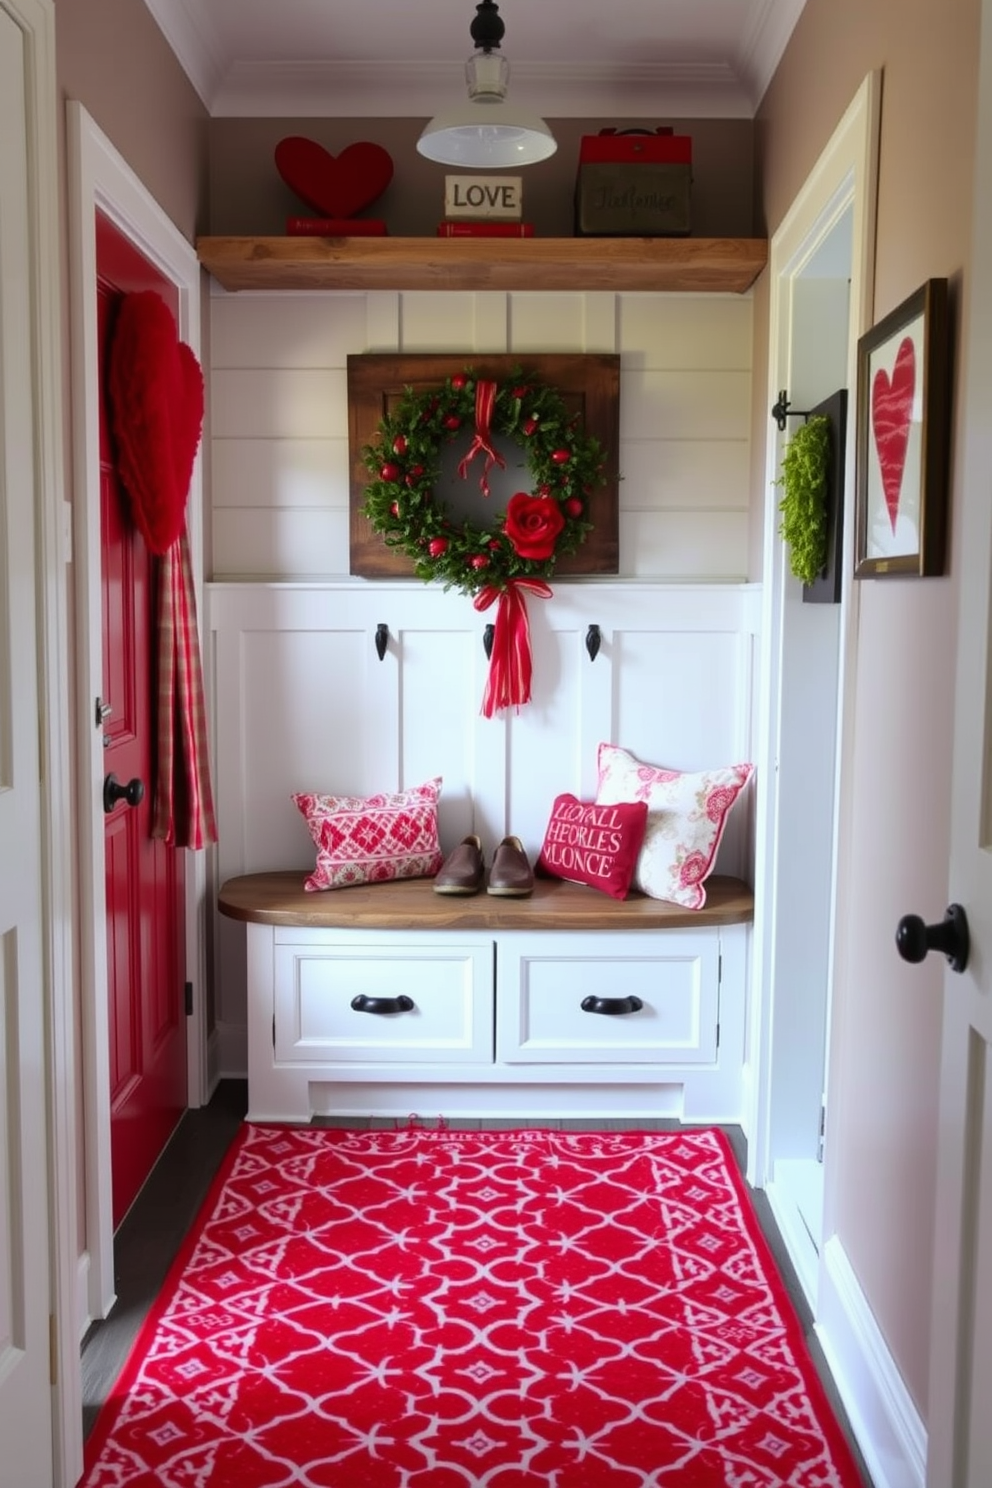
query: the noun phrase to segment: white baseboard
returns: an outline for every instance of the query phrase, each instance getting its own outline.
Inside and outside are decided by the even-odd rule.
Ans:
[[[89,1252],[84,1250],[79,1257],[77,1263],[76,1306],[78,1338],[82,1341],[92,1321],[89,1305],[89,1282],[90,1260]]]
[[[908,1392],[838,1237],[834,1234],[824,1247],[816,1328],[817,1335],[874,1484],[874,1488],[925,1488],[927,1437],[925,1425]]]
[[[819,1273],[819,1254],[816,1242],[805,1222],[795,1194],[779,1176],[783,1164],[776,1164],[774,1181],[770,1182],[764,1190],[777,1226],[811,1311],[815,1316]]]

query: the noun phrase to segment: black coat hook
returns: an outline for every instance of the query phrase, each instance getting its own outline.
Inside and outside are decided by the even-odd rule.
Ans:
[[[800,417],[807,421],[810,416],[808,411],[793,410],[790,405],[787,390],[783,389],[779,391],[778,401],[772,406],[771,415],[780,431],[785,431],[787,418],[792,417]]]
[[[389,636],[389,629],[387,624],[383,623],[379,623],[376,628],[374,641],[376,652],[381,662],[384,659],[387,648]]]
[[[598,624],[590,624],[587,630],[585,641],[586,648],[591,662],[595,661],[600,649],[602,641],[601,631]]]
[[[491,622],[484,627],[483,638],[483,645],[487,659],[491,659],[494,641],[495,626]]]

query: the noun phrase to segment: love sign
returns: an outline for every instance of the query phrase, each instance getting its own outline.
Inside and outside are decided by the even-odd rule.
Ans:
[[[520,220],[522,216],[522,177],[449,175],[445,179],[445,218],[450,219],[489,219]]]

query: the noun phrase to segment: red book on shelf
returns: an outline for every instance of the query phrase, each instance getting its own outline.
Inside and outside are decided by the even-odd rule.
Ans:
[[[294,236],[327,236],[342,237],[387,235],[386,221],[375,219],[355,219],[290,216],[286,222],[286,234]]]
[[[529,238],[535,236],[532,223],[489,220],[443,220],[437,227],[437,235],[441,237],[476,237]]]

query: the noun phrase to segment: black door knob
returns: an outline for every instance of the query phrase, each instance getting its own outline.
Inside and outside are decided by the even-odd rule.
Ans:
[[[923,960],[931,949],[943,952],[954,971],[963,972],[967,965],[970,947],[970,937],[966,913],[962,905],[952,904],[947,909],[942,922],[927,926],[921,917],[912,914],[904,916],[899,922],[896,933],[896,943],[900,956],[908,962],[917,963]]]
[[[126,785],[122,784],[112,772],[105,777],[103,788],[103,807],[106,814],[112,812],[118,801],[122,799],[131,807],[137,806],[143,799],[145,791],[144,783],[137,777],[132,778]]]

